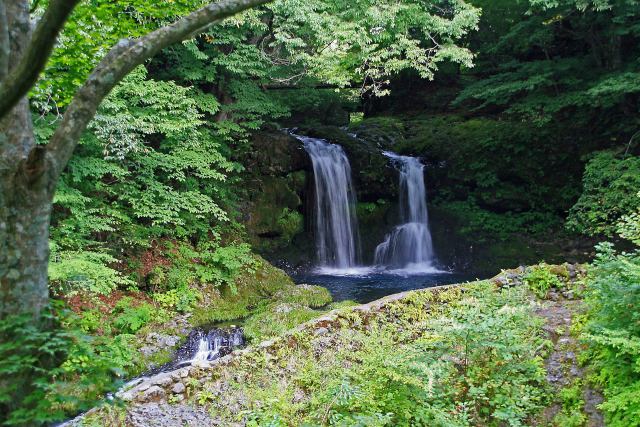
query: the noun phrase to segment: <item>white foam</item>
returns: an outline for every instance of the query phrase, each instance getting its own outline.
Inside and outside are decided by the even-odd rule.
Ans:
[[[377,273],[381,271],[379,268],[370,266],[361,266],[359,267],[342,268],[324,267],[318,267],[313,270],[313,273],[321,275],[334,276],[343,276],[362,277],[366,277]]]
[[[452,271],[441,270],[428,263],[411,263],[400,269],[388,269],[378,266],[362,266],[344,269],[327,267],[317,267],[312,272],[319,275],[342,277],[368,277],[374,275],[392,275],[405,277],[425,275],[446,274],[450,274]]]
[[[450,274],[452,272],[444,270],[440,270],[429,263],[411,263],[400,269],[394,269],[384,270],[384,274],[388,274],[402,276],[404,277],[420,275],[446,274]]]

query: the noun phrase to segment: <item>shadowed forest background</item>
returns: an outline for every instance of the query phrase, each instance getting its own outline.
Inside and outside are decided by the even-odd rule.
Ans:
[[[252,377],[248,367],[236,367],[244,393],[237,408],[215,403],[226,398],[194,383],[167,403],[206,406],[227,425],[274,425],[362,425],[593,425],[582,390],[597,390],[603,426],[640,426],[640,21],[638,0],[542,0],[316,1],[278,0],[234,15],[160,51],[125,75],[105,97],[55,184],[50,217],[48,288],[51,305],[36,315],[11,309],[9,259],[15,255],[4,242],[0,331],[0,421],[7,425],[40,425],[68,419],[92,407],[131,378],[168,363],[193,329],[241,325],[248,344],[256,344],[330,311],[370,301],[344,301],[317,283],[299,285],[316,264],[313,163],[294,133],[341,145],[351,164],[363,265],[372,265],[375,248],[398,222],[399,177],[383,150],[421,159],[437,267],[466,279],[488,279],[506,269],[523,268],[495,289],[470,287],[470,297],[445,293],[436,320],[424,318],[412,303],[367,332],[345,336],[334,358],[311,368],[314,352],[296,354],[293,384],[269,389],[270,380]],[[80,1],[65,24],[44,70],[28,94],[28,110],[36,147],[50,146],[75,95],[100,60],[120,39],[141,37],[207,4],[199,0],[164,1]],[[581,374],[554,389],[545,378],[555,341],[544,334],[542,315],[532,300],[572,312],[572,321],[553,330],[556,335],[571,337]],[[9,114],[0,121],[2,170],[12,165],[8,139],[17,122]],[[105,405],[95,425],[121,425],[126,411],[117,405]],[[33,26],[55,2],[42,0],[29,4]],[[2,209],[14,190],[4,171]]]

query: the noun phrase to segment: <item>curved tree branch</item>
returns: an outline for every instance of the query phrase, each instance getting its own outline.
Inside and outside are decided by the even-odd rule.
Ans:
[[[10,73],[0,86],[0,118],[4,117],[28,92],[32,88],[46,64],[55,44],[58,35],[73,10],[80,0],[52,0],[38,24],[31,40],[25,52],[17,66],[12,69]]]
[[[250,8],[269,2],[271,0],[223,0],[208,5],[167,26],[163,27],[137,39],[125,39],[116,44],[96,67],[89,78],[78,91],[64,114],[64,118],[47,145],[47,156],[54,183],[70,159],[79,139],[96,112],[98,107],[103,99],[117,83],[136,67],[168,46],[188,38],[196,32],[204,29],[216,22]]]

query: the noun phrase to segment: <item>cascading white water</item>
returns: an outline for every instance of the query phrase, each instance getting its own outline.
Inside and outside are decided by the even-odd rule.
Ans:
[[[433,271],[433,249],[431,235],[428,224],[428,215],[423,171],[424,167],[417,158],[399,155],[389,152],[383,152],[385,156],[389,157],[400,173],[400,217],[402,224],[397,226],[386,236],[385,241],[378,245],[375,251],[374,262],[377,265],[395,269],[404,269],[419,272]]]
[[[347,156],[339,145],[331,144],[324,140],[302,136],[296,136],[303,144],[312,161],[315,184],[315,225],[317,253],[319,262],[322,267],[329,267],[335,269],[347,269],[352,268],[357,264],[358,250],[358,234],[357,221],[355,213],[356,200],[351,178],[351,169]]]
[[[196,364],[213,360],[218,358],[229,352],[233,349],[244,345],[244,336],[242,330],[238,328],[234,328],[229,330],[218,329],[214,329],[206,333],[202,332],[198,332],[195,338],[198,338],[197,347],[195,347],[195,352],[191,358],[183,363],[189,363]],[[195,340],[191,341],[195,344]]]
[[[191,360],[192,363],[202,362],[206,362],[209,358],[210,352],[210,344],[208,340],[206,335],[203,334],[198,343],[198,347],[194,356]]]

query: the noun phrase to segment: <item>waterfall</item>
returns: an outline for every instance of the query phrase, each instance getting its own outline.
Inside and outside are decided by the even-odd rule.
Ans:
[[[389,152],[382,153],[388,157],[399,171],[400,197],[399,195],[401,224],[395,227],[378,246],[375,251],[374,264],[395,269],[404,269],[419,272],[427,272],[435,270],[432,264],[433,260],[433,251],[431,235],[428,225],[428,215],[423,171],[424,167],[417,158],[399,155]]]
[[[351,178],[351,168],[346,154],[339,145],[331,144],[324,140],[301,136],[296,136],[303,144],[312,161],[315,185],[315,233],[318,259],[321,266],[337,269],[347,269],[352,268],[357,264],[358,248],[358,232],[357,221],[355,212],[356,200]]]
[[[188,338],[186,343],[177,353],[177,361],[171,364],[171,368],[182,366],[188,364],[196,364],[211,361],[230,353],[234,349],[243,346],[245,342],[242,329],[235,327],[227,329],[214,328],[207,332],[200,330],[193,331]]]

